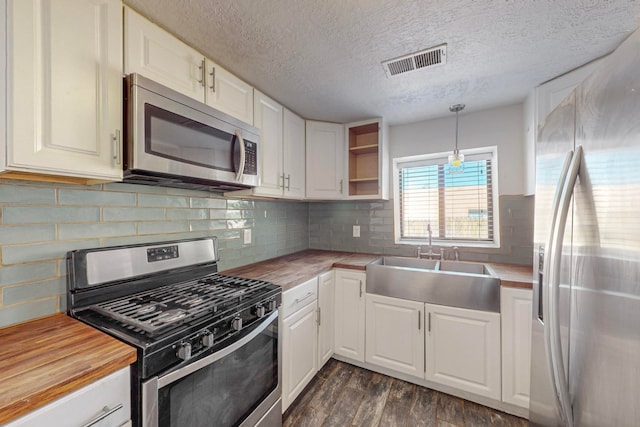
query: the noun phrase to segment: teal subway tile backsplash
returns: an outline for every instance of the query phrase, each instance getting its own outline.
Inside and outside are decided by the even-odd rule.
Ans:
[[[34,188],[29,191],[24,191],[24,186],[12,185],[0,185],[0,203],[40,204],[51,204],[55,202],[55,189],[51,188]]]
[[[56,236],[56,224],[46,224],[36,225],[35,224],[22,226],[18,225],[0,227],[0,244],[22,243],[39,242],[55,240]]]
[[[64,205],[90,205],[125,206],[135,206],[136,202],[136,198],[135,194],[97,191],[93,190],[81,190],[59,189],[58,196],[59,204]]]
[[[3,224],[45,223],[52,223],[93,222],[99,221],[100,217],[100,209],[97,207],[70,207],[48,206],[44,207],[40,206],[7,206],[3,208]]]
[[[274,201],[229,199],[208,192],[116,183],[89,186],[65,184],[49,184],[25,181],[0,180],[0,327],[65,310],[67,270],[65,260],[66,254],[69,250],[133,244],[212,236],[218,236],[220,252],[220,270],[306,249],[309,245],[309,212],[307,203]],[[252,242],[245,245],[243,235],[244,228],[252,229]]]
[[[56,277],[56,262],[41,262],[43,263],[27,264],[21,264],[0,268],[0,286],[12,285],[17,283],[26,282],[30,282],[43,279]]]
[[[187,208],[190,200],[186,197],[159,195],[142,194],[138,194],[138,206],[145,207],[180,207]]]

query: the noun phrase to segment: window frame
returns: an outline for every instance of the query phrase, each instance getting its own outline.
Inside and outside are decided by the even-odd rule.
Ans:
[[[493,217],[493,240],[481,241],[461,240],[442,240],[435,238],[432,239],[433,244],[442,247],[451,247],[455,246],[462,247],[495,248],[500,248],[500,220],[499,209],[498,164],[498,146],[490,146],[461,150],[460,151],[465,157],[480,154],[490,154],[492,163],[491,170],[491,185]],[[426,235],[424,240],[412,239],[405,239],[401,238],[400,226],[399,168],[404,164],[442,159],[446,161],[451,151],[443,152],[408,156],[393,158],[393,184],[392,188],[393,202],[394,232],[394,240],[395,244],[413,245],[423,245],[428,244],[428,238]]]

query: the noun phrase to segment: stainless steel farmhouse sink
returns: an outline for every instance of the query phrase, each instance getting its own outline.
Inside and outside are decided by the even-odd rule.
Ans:
[[[403,257],[383,257],[376,261],[377,262],[379,261],[380,265],[400,267],[404,267],[421,269],[432,270],[437,269],[438,261],[434,260],[413,258]]]
[[[500,280],[490,267],[485,264],[456,261],[437,261],[413,258],[391,257],[382,257],[367,265],[366,270],[367,279],[366,284],[367,292],[392,297],[443,305],[479,310],[496,312],[500,312]]]

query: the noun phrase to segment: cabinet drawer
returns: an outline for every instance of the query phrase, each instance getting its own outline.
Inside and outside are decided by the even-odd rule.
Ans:
[[[126,426],[130,419],[130,372],[128,366],[75,391],[28,414],[9,423],[5,427],[77,427],[91,425],[97,427],[115,427]]]
[[[303,307],[317,300],[317,277],[315,277],[283,293],[281,311],[283,320]]]

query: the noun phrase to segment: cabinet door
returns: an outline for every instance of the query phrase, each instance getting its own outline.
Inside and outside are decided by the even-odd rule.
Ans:
[[[131,409],[130,400],[130,374],[129,367],[126,367],[75,391],[32,412],[5,425],[5,427],[73,427],[87,426],[104,427],[119,427],[129,425]]]
[[[424,377],[424,303],[370,294],[366,294],[366,362],[374,364],[422,378]]]
[[[206,62],[207,76],[206,103],[211,106],[249,124],[253,125],[254,121],[253,116],[253,87],[249,85],[222,67],[207,58]]]
[[[261,171],[261,179],[260,186],[254,189],[254,194],[258,195],[273,196],[281,196],[283,192],[283,169],[282,165],[283,159],[282,151],[283,129],[283,107],[279,104],[255,89],[254,94],[254,125],[261,130],[261,136],[259,149],[259,155]]]
[[[334,271],[329,271],[319,276],[318,287],[318,348],[319,352],[318,365],[318,370],[331,358],[334,352],[334,318],[335,314],[334,307],[335,290]]]
[[[291,404],[313,377],[317,371],[317,335],[316,312],[316,300],[283,320],[283,385],[282,389],[283,411]]]
[[[334,330],[335,336],[335,353],[364,363],[365,341],[365,302],[364,295],[366,283],[366,275],[362,272],[343,270],[335,270],[335,326]]]
[[[16,1],[9,1],[8,74],[8,113],[7,163],[9,169],[108,180],[120,180],[122,175],[119,139],[122,132],[122,6],[120,0],[32,1]]]
[[[501,292],[502,340],[502,398],[504,402],[520,406],[529,409],[530,376],[531,340],[532,300],[532,290],[502,287]]]
[[[343,198],[346,183],[344,181],[344,157],[345,153],[344,126],[340,124],[322,122],[306,121],[306,197],[312,199],[339,199]]]
[[[500,314],[438,305],[425,304],[428,325],[426,341],[426,379],[431,381],[495,399],[500,401],[501,395],[500,362]]]
[[[284,196],[287,198],[300,199],[305,198],[305,121],[301,117],[284,108],[283,152],[283,169],[285,176]]]
[[[135,12],[125,7],[125,44],[124,67],[125,74],[138,73],[185,95],[200,101],[205,102],[205,71],[204,56],[172,35]]]

